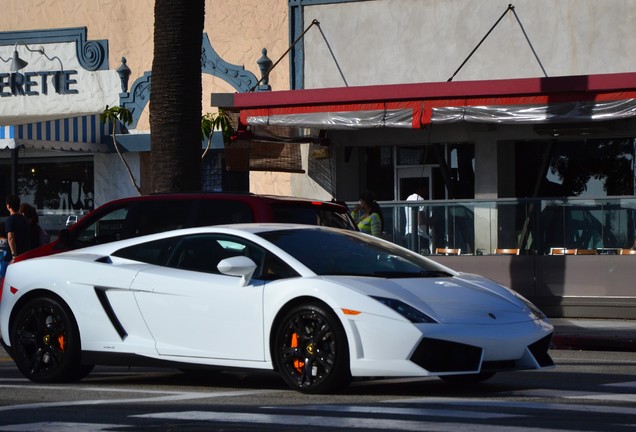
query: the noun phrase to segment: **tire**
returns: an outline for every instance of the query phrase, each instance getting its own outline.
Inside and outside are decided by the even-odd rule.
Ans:
[[[11,327],[11,343],[16,364],[18,368],[24,376],[34,382],[47,383],[78,381],[89,373],[93,366],[80,364],[80,339],[77,325],[68,307],[59,300],[49,297],[39,297],[30,300],[22,306],[16,315]]]
[[[305,304],[292,309],[284,316],[276,330],[273,353],[275,367],[288,386],[303,393],[314,394],[330,393],[348,385],[351,379],[349,364],[349,353],[346,335],[339,320],[332,311],[316,304]]]
[[[449,383],[454,384],[474,384],[482,382],[487,380],[491,378],[495,375],[495,372],[483,372],[479,373],[473,374],[449,375],[445,376],[440,376],[439,378]]]

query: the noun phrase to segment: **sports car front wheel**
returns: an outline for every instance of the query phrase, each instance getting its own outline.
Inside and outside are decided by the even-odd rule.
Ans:
[[[305,393],[329,393],[347,385],[351,378],[349,363],[348,345],[345,333],[340,322],[333,312],[327,308],[317,304],[306,304],[294,308],[287,313],[280,322],[276,332],[273,353],[275,366],[285,382],[292,388]]]
[[[80,345],[79,332],[75,321],[67,306],[57,299],[49,297],[38,297],[29,301],[22,306],[16,315],[12,327],[11,339],[16,365],[23,375],[32,381],[48,383],[53,382],[66,382],[79,380],[89,373],[93,366],[80,365]]]

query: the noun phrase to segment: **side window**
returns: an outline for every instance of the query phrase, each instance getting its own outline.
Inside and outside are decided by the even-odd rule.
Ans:
[[[192,200],[160,200],[141,202],[134,216],[133,229],[134,236],[139,236],[188,227],[188,220],[190,215],[193,202]]]
[[[313,205],[309,206],[303,205],[277,204],[273,206],[274,222],[289,223],[294,223],[325,226],[351,230],[357,230],[347,212],[339,212],[333,208],[325,206],[319,206]]]
[[[261,247],[244,239],[227,235],[211,234],[197,234],[183,237],[175,246],[168,261],[167,266],[185,270],[216,274],[220,274],[217,265],[223,259],[235,256],[247,256],[256,263],[257,267],[253,278],[271,280],[285,277],[293,277],[298,275],[290,267]]]
[[[173,237],[140,244],[121,249],[113,253],[114,256],[152,264],[165,266],[173,251],[180,237]]]
[[[197,214],[196,226],[203,226],[223,224],[242,223],[247,223],[254,222],[254,218],[250,207],[246,202],[220,199],[203,199]]]
[[[227,257],[232,256],[229,252],[236,252],[233,254],[238,255],[241,251],[228,251],[219,241],[218,235],[200,234],[182,237],[180,241],[176,246],[166,266],[180,269],[207,273],[220,274],[217,267],[219,262]]]
[[[97,219],[85,226],[76,226],[72,231],[74,247],[83,247],[116,241],[122,238],[124,226],[130,210],[130,204],[126,206],[114,209],[98,217]]]

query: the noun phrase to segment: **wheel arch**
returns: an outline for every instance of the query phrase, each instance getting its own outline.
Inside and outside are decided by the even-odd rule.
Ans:
[[[349,338],[349,334],[341,318],[334,308],[323,300],[319,298],[311,296],[300,296],[290,300],[281,307],[278,311],[272,322],[269,333],[268,341],[269,355],[270,361],[274,370],[277,371],[277,367],[272,354],[275,350],[274,343],[275,345],[276,332],[279,327],[284,316],[292,309],[301,305],[310,303],[315,304],[332,312],[337,319],[337,322],[343,332],[346,336],[345,341],[350,365],[351,348]]]
[[[58,294],[50,290],[42,288],[31,290],[20,297],[12,307],[8,323],[9,323],[8,329],[9,331],[8,335],[12,334],[16,314],[21,310],[24,305],[33,299],[40,297],[48,297],[53,299],[59,303],[68,310],[74,321],[79,336],[80,346],[81,348],[81,335],[79,331],[79,326],[77,322],[77,319],[68,303]]]

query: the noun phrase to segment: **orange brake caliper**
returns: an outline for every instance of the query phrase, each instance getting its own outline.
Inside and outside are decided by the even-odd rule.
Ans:
[[[65,345],[65,340],[64,335],[60,335],[58,336],[58,340],[59,346],[61,351],[64,351]]]
[[[304,362],[296,358],[293,362],[294,368],[301,374],[304,366]],[[297,333],[293,333],[292,336],[291,341],[291,345],[290,343],[291,348],[297,348],[298,346],[298,337]]]

